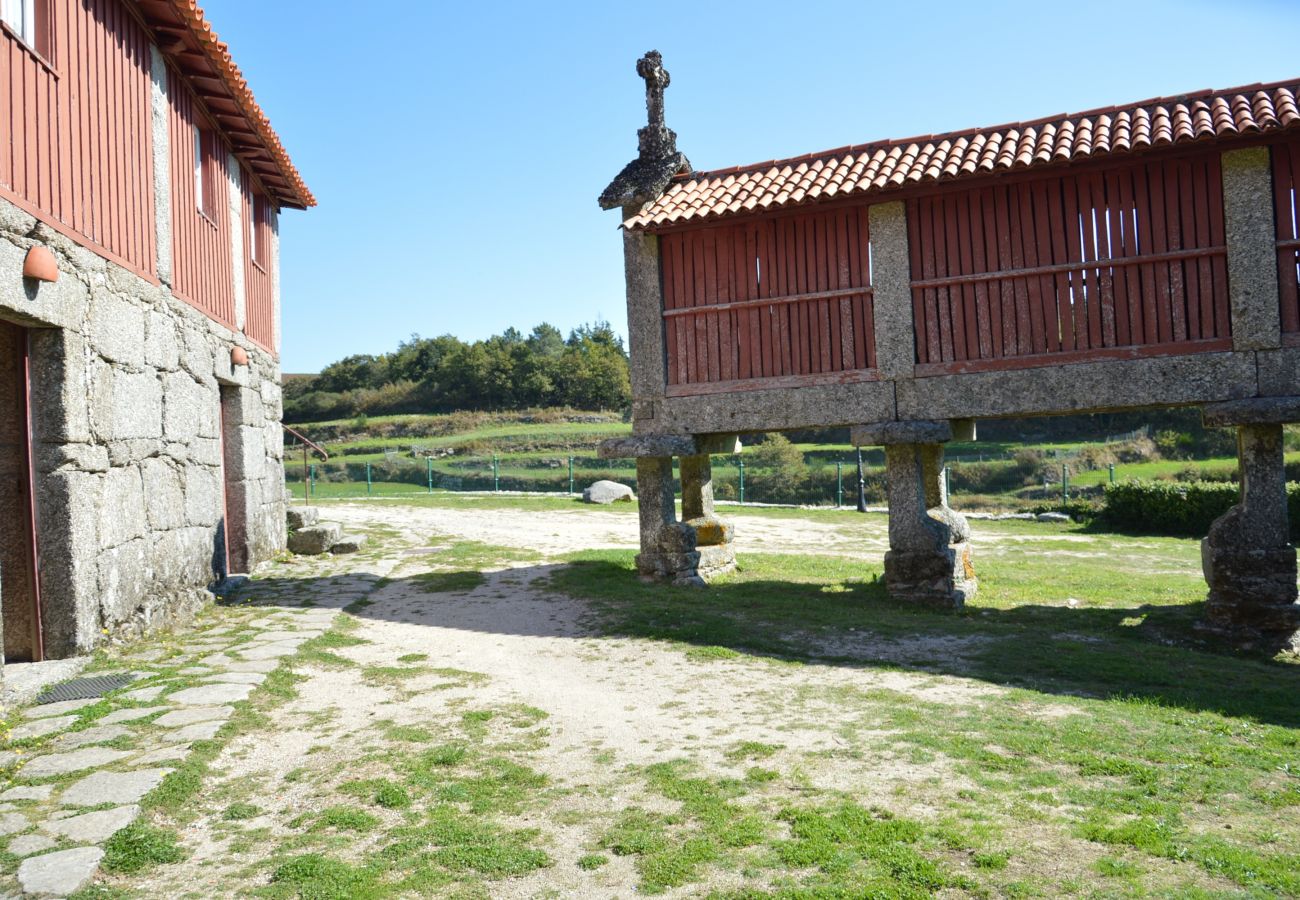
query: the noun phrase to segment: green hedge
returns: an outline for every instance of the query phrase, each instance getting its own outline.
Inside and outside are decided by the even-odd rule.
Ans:
[[[1150,481],[1133,480],[1110,485],[1106,488],[1099,522],[1106,527],[1127,532],[1200,537],[1205,537],[1212,522],[1239,501],[1239,489],[1235,483]],[[1288,484],[1288,502],[1292,539],[1300,539],[1300,484]]]

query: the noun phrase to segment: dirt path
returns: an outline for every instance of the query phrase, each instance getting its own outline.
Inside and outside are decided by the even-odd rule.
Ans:
[[[236,896],[266,885],[314,815],[338,805],[348,783],[396,773],[428,745],[393,736],[429,732],[441,738],[465,739],[452,724],[474,716],[490,716],[494,730],[475,739],[502,748],[530,739],[530,750],[509,755],[546,779],[545,799],[532,809],[502,811],[507,824],[541,830],[536,840],[552,862],[528,875],[489,882],[492,897],[623,897],[636,893],[640,877],[630,857],[611,856],[597,870],[584,869],[578,861],[600,848],[600,838],[627,808],[672,807],[646,789],[641,773],[647,765],[686,758],[708,777],[740,778],[754,763],[735,748],[762,747],[766,767],[799,769],[800,784],[789,795],[842,790],[880,795],[941,777],[960,784],[945,762],[912,760],[883,747],[862,756],[863,737],[842,734],[853,698],[887,690],[938,704],[966,705],[997,692],[977,682],[900,671],[733,660],[692,661],[677,647],[650,641],[603,637],[589,627],[586,604],[546,590],[548,563],[500,569],[469,592],[430,592],[420,577],[436,566],[437,554],[411,553],[435,534],[536,549],[550,555],[590,546],[627,546],[635,540],[635,517],[588,511],[548,515],[539,529],[537,515],[499,510],[402,509],[400,519],[380,507],[357,506],[330,508],[328,515],[355,530],[378,524],[400,530],[373,559],[332,564],[351,584],[383,578],[354,610],[349,646],[330,649],[339,665],[303,665],[296,698],[276,710],[271,727],[234,738],[212,765],[213,774],[198,801],[199,814],[179,829],[188,858],[140,880],[115,879],[145,893],[166,896]],[[748,540],[792,550],[808,540],[849,543],[833,529],[812,522],[747,518],[742,532]],[[314,564],[299,560],[286,576],[268,580],[257,602],[332,604],[329,577],[303,578]],[[382,810],[376,831],[332,845],[341,858],[358,862],[381,849],[402,818]],[[532,710],[542,724],[517,731],[507,723],[522,710]],[[920,792],[899,807],[919,815],[933,812]],[[232,803],[257,808],[247,821],[231,821]],[[738,876],[719,871],[708,877],[710,887],[724,888]],[[703,888],[695,882],[669,894],[694,896]],[[412,671],[394,672],[404,658]]]

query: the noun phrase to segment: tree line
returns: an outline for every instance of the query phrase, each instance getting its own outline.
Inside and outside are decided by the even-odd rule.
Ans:
[[[555,406],[589,410],[622,410],[632,402],[625,344],[607,322],[599,321],[573,329],[567,338],[551,324],[539,324],[526,335],[513,328],[483,340],[467,342],[448,334],[430,339],[414,335],[391,353],[351,355],[324,368],[319,375],[286,380],[284,387],[284,419],[290,423],[374,415],[463,411],[502,411]]]

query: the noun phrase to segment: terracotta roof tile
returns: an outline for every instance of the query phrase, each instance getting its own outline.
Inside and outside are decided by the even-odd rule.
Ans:
[[[228,46],[220,40],[195,0],[151,0],[147,3],[136,1],[150,24],[158,23],[158,16],[170,8],[171,14],[185,26],[246,120],[265,148],[286,186],[276,191],[278,200],[286,204],[305,208],[317,205],[315,199],[293,164],[269,120],[256,101],[246,79],[231,56]]]
[[[1269,85],[1253,85],[1174,98],[1157,98],[1133,104],[961,132],[851,146],[804,156],[692,175],[672,183],[663,195],[626,223],[628,227],[641,228],[725,216],[801,203],[880,192],[912,184],[943,181],[1121,153],[1300,127],[1300,113],[1296,98],[1300,80]]]

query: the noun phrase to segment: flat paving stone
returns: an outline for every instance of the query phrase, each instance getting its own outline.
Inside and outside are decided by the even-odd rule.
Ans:
[[[76,843],[102,843],[118,831],[130,824],[139,816],[140,808],[137,804],[85,813],[47,822],[41,826],[44,831]]]
[[[103,804],[125,805],[137,803],[143,796],[156,787],[172,769],[168,768],[153,768],[122,772],[97,772],[87,776],[68,787],[59,798],[59,802],[66,806],[97,806]]]
[[[189,742],[213,739],[224,723],[218,721],[193,724],[179,729],[171,734],[170,738],[178,741]]]
[[[86,885],[94,875],[104,854],[100,847],[79,847],[24,859],[19,868],[17,877],[25,893],[41,897],[64,897],[74,893]]]
[[[13,729],[9,739],[14,741],[43,736],[65,729],[78,721],[76,716],[56,716],[54,717],[37,719],[24,723]]]
[[[109,725],[137,720],[167,709],[163,706],[155,706],[151,707],[131,708],[122,709],[112,712],[98,720],[102,724]]]
[[[87,745],[105,743],[127,735],[131,733],[128,729],[119,724],[107,724],[65,734],[55,740],[54,746],[60,749],[68,749]]]
[[[212,671],[210,668],[203,666],[194,666],[179,669],[177,674],[185,676],[207,675]]]
[[[138,765],[156,765],[162,763],[175,761],[179,762],[184,760],[190,751],[189,743],[186,743],[157,749],[144,754],[137,758],[134,763]]]
[[[209,683],[224,683],[258,685],[265,681],[267,676],[263,673],[239,672],[225,672],[214,674],[204,680]]]
[[[124,693],[124,697],[136,702],[150,702],[157,699],[165,688],[161,684],[134,690]]]
[[[28,818],[21,813],[13,812],[0,813],[0,835],[6,835],[25,830],[30,824]]]
[[[0,801],[22,801],[26,800],[43,801],[49,799],[53,789],[53,785],[40,785],[38,786],[16,786],[9,789],[0,794]]]
[[[107,748],[89,747],[66,752],[48,754],[32,758],[22,769],[20,774],[24,777],[43,777],[67,774],[112,763],[130,756],[129,752]]]
[[[233,661],[225,667],[227,671],[234,672],[249,672],[266,674],[274,671],[279,665],[279,660],[247,660]]]
[[[172,703],[190,706],[217,705],[245,700],[252,691],[252,685],[227,684],[219,683],[205,685],[181,690],[171,694],[166,698]]]
[[[6,849],[10,853],[18,857],[25,857],[54,847],[57,843],[50,838],[39,834],[19,835],[11,841]]]
[[[154,720],[153,724],[165,727],[181,727],[200,722],[216,720],[223,720],[234,713],[233,707],[227,706],[212,706],[208,707],[194,707],[174,710],[165,714]]]
[[[251,645],[237,652],[246,660],[258,661],[263,660],[277,660],[285,656],[295,653],[298,645],[272,644],[264,645]]]
[[[29,719],[46,718],[51,716],[60,715],[75,711],[98,702],[99,698],[85,698],[81,699],[70,700],[34,706],[25,711],[25,717]]]
[[[236,661],[233,657],[229,656],[224,653],[217,653],[205,657],[197,661],[202,665],[217,669],[222,669],[227,668]]]

